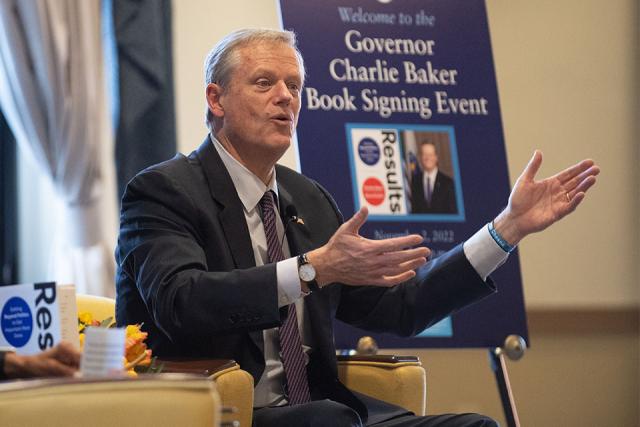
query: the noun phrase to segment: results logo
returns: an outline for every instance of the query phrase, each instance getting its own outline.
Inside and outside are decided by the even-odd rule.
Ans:
[[[402,215],[407,214],[405,185],[403,177],[402,161],[399,132],[395,129],[371,128],[365,127],[361,128],[353,127],[349,129],[353,163],[351,169],[355,172],[356,202],[358,206],[367,205],[372,215]]]

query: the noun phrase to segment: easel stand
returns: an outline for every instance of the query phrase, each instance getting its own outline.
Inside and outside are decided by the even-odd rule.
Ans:
[[[522,337],[515,335],[510,335],[505,340],[503,347],[499,347],[489,350],[490,364],[495,375],[500,396],[508,427],[520,427],[520,424],[512,391],[508,375],[505,356],[512,360],[519,360],[524,354],[526,347],[526,343]]]

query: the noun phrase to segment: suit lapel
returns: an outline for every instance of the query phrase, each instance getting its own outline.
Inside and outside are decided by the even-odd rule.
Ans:
[[[307,251],[313,249],[310,232],[303,219],[294,222],[288,215],[289,206],[296,206],[293,202],[293,197],[289,191],[285,181],[284,183],[278,177],[279,209],[281,213],[283,223],[286,229],[286,236],[292,256],[298,255]]]
[[[219,213],[219,218],[228,244],[237,268],[250,268],[256,265],[249,233],[246,222],[238,219],[244,219],[244,213],[242,204],[236,192],[232,181],[211,140],[207,137],[196,152],[201,164],[208,183],[211,196],[222,208]]]
[[[244,269],[256,266],[250,235],[244,217],[243,207],[232,181],[209,136],[208,135],[196,152],[201,164],[208,183],[211,196],[221,207],[218,217],[222,226],[226,241],[228,245],[237,268]],[[254,343],[262,354],[264,354],[264,342],[262,330],[248,331],[248,333]]]

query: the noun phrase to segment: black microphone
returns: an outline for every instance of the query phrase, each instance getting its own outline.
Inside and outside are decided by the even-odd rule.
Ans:
[[[293,205],[287,205],[285,208],[285,217],[284,230],[282,239],[281,243],[281,248],[286,237],[286,233],[290,224],[294,222],[298,223],[299,222],[303,223],[297,215],[297,208]]]
[[[297,210],[295,206],[293,205],[289,205],[285,207],[285,216],[287,219],[287,224],[290,222],[296,222],[298,221]]]

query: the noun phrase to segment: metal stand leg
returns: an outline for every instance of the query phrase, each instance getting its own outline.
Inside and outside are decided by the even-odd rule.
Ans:
[[[489,349],[490,360],[491,366],[496,378],[498,388],[504,411],[507,424],[508,427],[520,427],[518,416],[515,403],[508,376],[504,353],[501,348]]]
[[[510,335],[506,337],[503,347],[488,350],[489,354],[491,367],[494,372],[508,427],[520,427],[520,424],[513,395],[510,384],[506,364],[505,355],[510,359],[516,361],[522,358],[527,347],[525,340],[521,336],[515,335]]]

